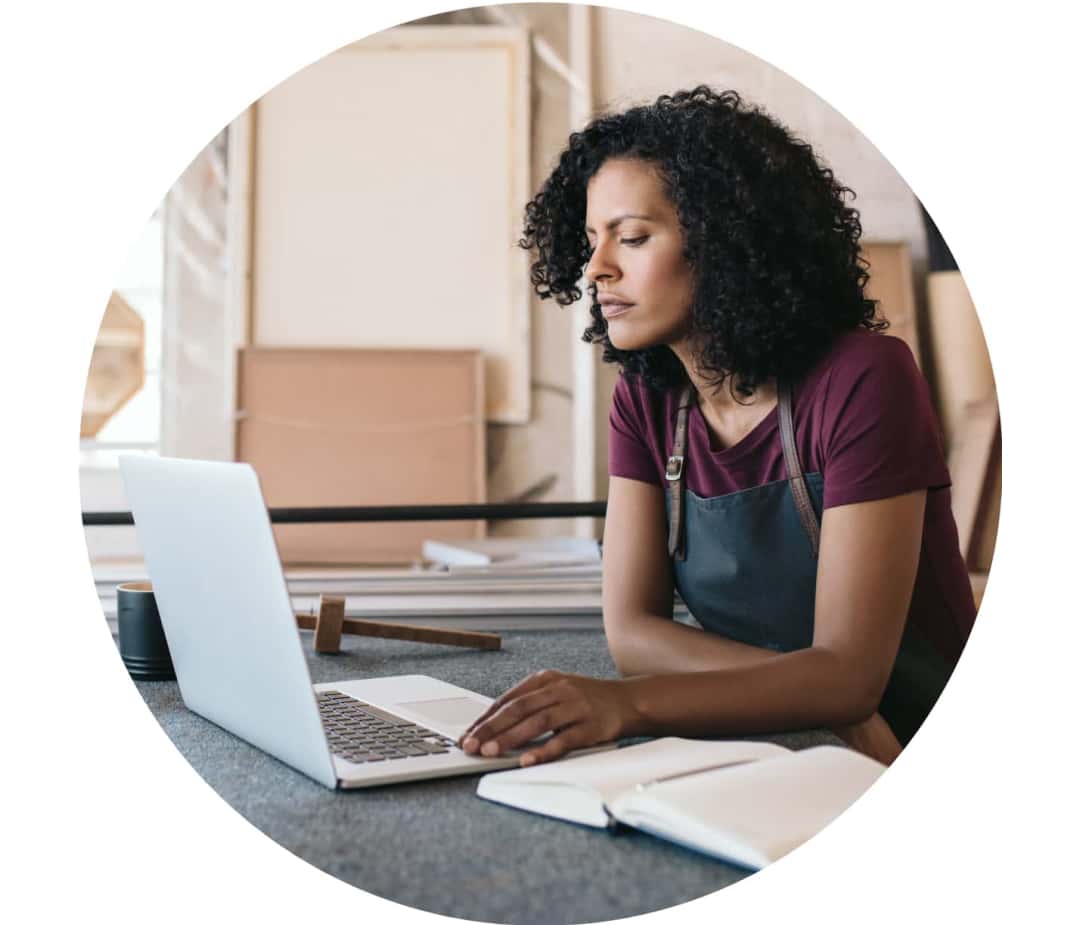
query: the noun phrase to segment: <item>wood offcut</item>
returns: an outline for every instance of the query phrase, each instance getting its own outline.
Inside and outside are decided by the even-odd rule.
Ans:
[[[316,631],[313,646],[316,652],[330,654],[339,652],[342,634],[365,636],[492,650],[501,649],[501,636],[493,633],[414,626],[367,620],[352,619],[344,617],[345,601],[342,597],[324,595],[320,597],[318,615],[296,614],[298,628]]]

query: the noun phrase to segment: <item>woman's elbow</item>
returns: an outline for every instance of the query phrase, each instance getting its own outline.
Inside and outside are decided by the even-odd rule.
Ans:
[[[608,650],[616,669],[620,676],[627,677],[642,673],[640,667],[636,665],[631,647],[622,639],[609,633],[607,637]]]
[[[619,674],[625,677],[640,674],[645,671],[636,655],[636,648],[633,632],[625,626],[625,621],[614,621],[605,619],[605,636],[609,653]]]
[[[830,663],[827,669],[832,683],[826,686],[833,691],[833,723],[840,725],[853,725],[870,719],[878,710],[887,681],[887,675],[872,671],[861,665],[853,665],[838,657],[833,653],[829,653]]]
[[[836,717],[833,721],[833,725],[848,726],[862,723],[870,719],[877,711],[880,701],[880,696],[876,700],[871,696],[855,693],[845,699],[837,711]]]

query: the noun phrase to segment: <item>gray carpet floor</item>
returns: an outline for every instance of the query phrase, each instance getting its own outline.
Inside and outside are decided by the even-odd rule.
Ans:
[[[362,890],[420,909],[469,920],[537,925],[602,921],[655,911],[705,895],[745,877],[748,872],[629,829],[613,833],[570,824],[477,799],[475,776],[410,783],[353,792],[330,791],[184,708],[176,682],[136,682],[139,691],[173,743],[216,792],[256,828],[310,864]],[[310,632],[301,632],[313,682],[405,674],[427,674],[493,697],[532,672],[547,667],[601,677],[616,677],[602,634],[595,629],[504,632],[501,651],[482,651],[346,636],[340,655],[312,654]],[[796,748],[840,741],[824,730],[758,737]]]

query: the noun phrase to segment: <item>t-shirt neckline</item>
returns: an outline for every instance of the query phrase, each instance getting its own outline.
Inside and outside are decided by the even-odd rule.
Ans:
[[[758,449],[765,440],[778,430],[778,401],[768,413],[743,437],[735,444],[717,449],[713,448],[711,432],[706,419],[696,398],[689,409],[690,414],[689,425],[692,430],[692,434],[696,432],[697,439],[693,441],[693,445],[702,447],[707,450],[712,459],[718,461],[732,461]]]

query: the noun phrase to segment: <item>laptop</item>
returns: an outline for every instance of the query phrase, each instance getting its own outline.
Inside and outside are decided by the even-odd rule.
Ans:
[[[520,751],[493,758],[466,755],[454,743],[492,701],[488,697],[424,675],[398,676],[312,684],[294,612],[256,472],[249,464],[122,455],[121,472],[184,704],[191,710],[328,787],[357,788],[454,775],[481,773],[517,765]]]

